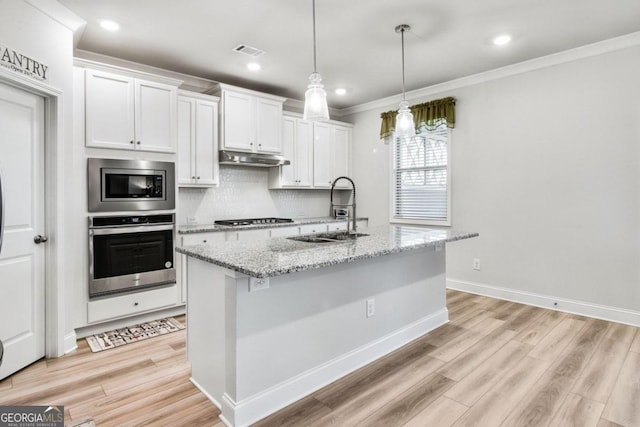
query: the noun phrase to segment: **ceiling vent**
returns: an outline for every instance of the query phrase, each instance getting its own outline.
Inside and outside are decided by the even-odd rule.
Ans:
[[[241,44],[236,47],[233,50],[240,53],[253,57],[257,57],[265,53],[265,52],[259,49],[249,46],[245,44]]]

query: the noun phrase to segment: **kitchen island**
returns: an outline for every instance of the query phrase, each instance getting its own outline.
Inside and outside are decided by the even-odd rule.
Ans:
[[[192,365],[192,382],[222,409],[221,419],[230,426],[249,425],[447,322],[445,283],[445,243],[478,236],[478,234],[395,225],[357,230],[367,235],[350,240],[313,243],[284,238],[276,238],[253,242],[236,242],[178,247],[178,252],[187,255],[187,311],[188,357]]]

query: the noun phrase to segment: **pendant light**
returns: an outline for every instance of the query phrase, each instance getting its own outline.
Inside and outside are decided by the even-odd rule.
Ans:
[[[326,92],[323,88],[321,75],[317,72],[316,61],[316,36],[315,13],[315,0],[312,0],[313,18],[313,50],[314,70],[309,79],[310,83],[305,94],[305,102],[303,119],[311,121],[324,121],[329,120],[329,116],[326,96]]]
[[[404,32],[410,30],[410,26],[405,24],[395,26],[395,32],[401,34],[402,52],[402,93],[403,97],[401,102],[400,102],[396,118],[395,131],[395,136],[399,138],[402,137],[410,137],[415,136],[415,127],[412,113],[409,108],[409,105],[405,97],[405,83],[404,38]]]

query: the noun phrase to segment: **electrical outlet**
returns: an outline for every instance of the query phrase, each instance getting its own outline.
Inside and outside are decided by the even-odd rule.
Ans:
[[[480,258],[474,258],[473,261],[473,269],[476,270],[481,270]]]
[[[249,292],[257,291],[267,289],[269,288],[269,278],[260,278],[250,277],[249,280]]]
[[[375,300],[373,299],[370,299],[366,300],[366,316],[367,318],[371,317],[375,315]]]

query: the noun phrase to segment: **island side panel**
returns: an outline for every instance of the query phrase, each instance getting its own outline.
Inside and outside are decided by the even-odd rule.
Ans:
[[[270,288],[250,293],[245,281],[238,281],[236,299],[236,393],[231,395],[238,406],[246,409],[248,419],[243,415],[236,419],[252,423],[257,412],[272,412],[372,361],[444,323],[448,320],[446,306],[445,251],[429,247],[415,250],[269,278]],[[366,318],[366,302],[369,298],[375,300],[375,316]]]
[[[223,394],[226,390],[226,328],[227,324],[225,320],[227,314],[225,297],[226,291],[225,284],[228,271],[191,257],[187,257],[188,290],[187,297],[187,356],[192,366],[191,381],[211,400],[221,408]],[[235,296],[235,285],[232,292]]]

